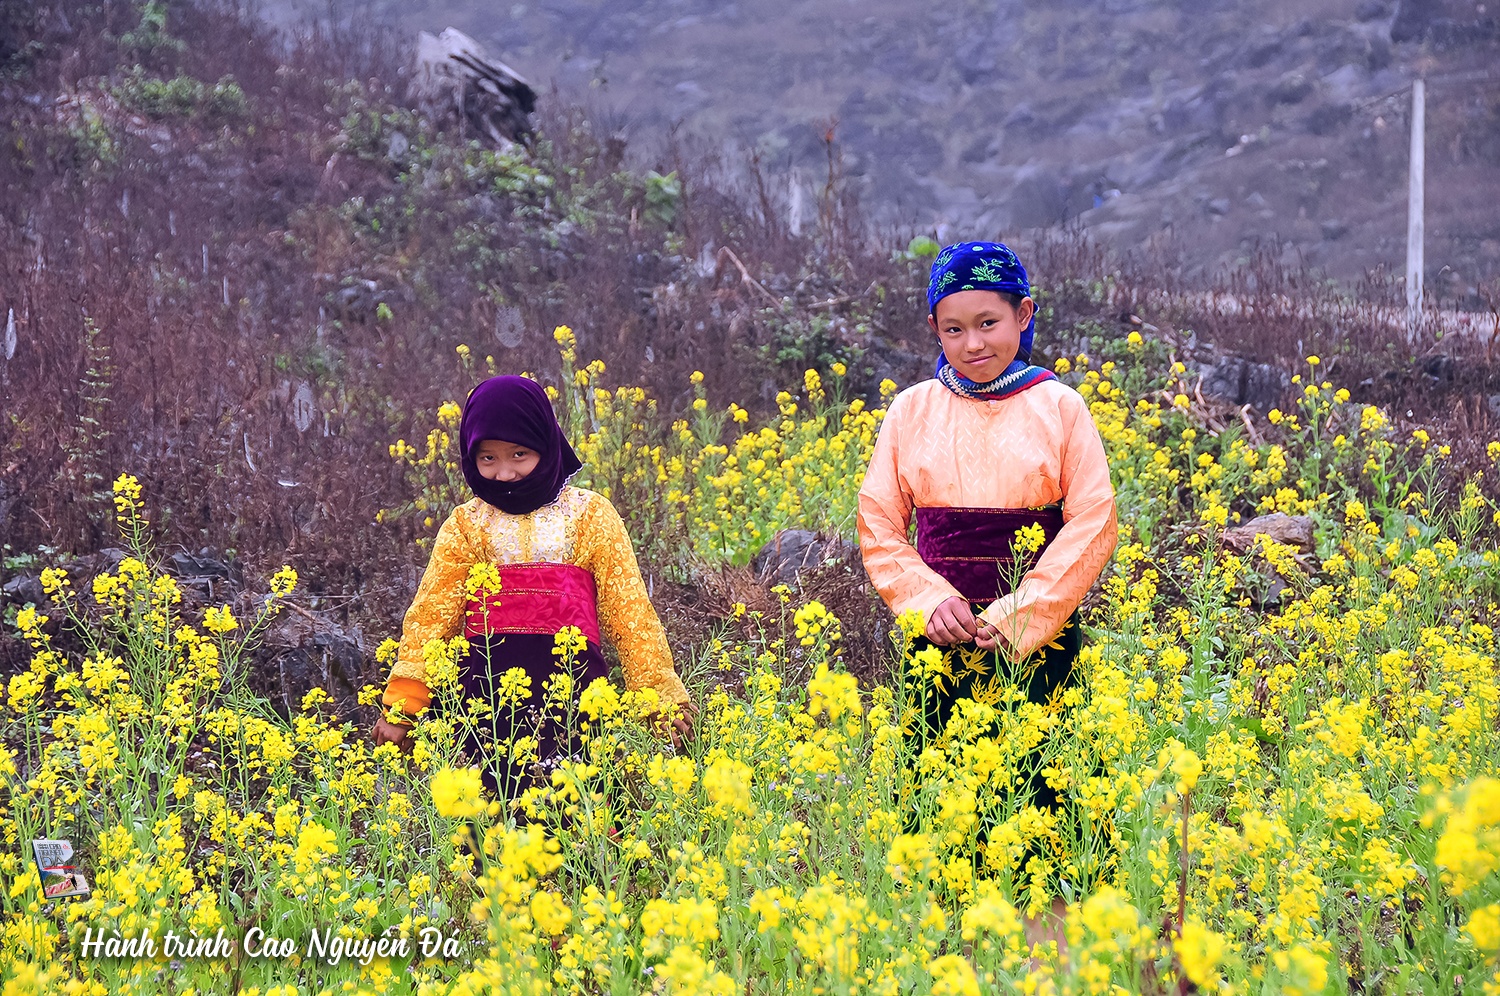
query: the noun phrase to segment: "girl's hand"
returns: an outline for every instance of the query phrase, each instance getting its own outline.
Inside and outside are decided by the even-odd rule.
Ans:
[[[1004,651],[1007,655],[1011,653],[1009,643],[999,632],[994,625],[976,617],[978,631],[974,641],[980,648],[990,651]]]
[[[392,743],[402,750],[406,750],[410,748],[409,734],[413,726],[404,724],[392,723],[382,716],[376,722],[373,732],[373,740],[377,747],[386,743]]]
[[[944,600],[934,611],[926,627],[925,635],[929,641],[944,646],[964,643],[976,639],[980,633],[980,627],[967,600],[957,595]]]
[[[698,709],[690,700],[678,704],[677,715],[669,720],[670,713],[666,710],[658,714],[657,730],[669,736],[675,750],[680,750],[687,741],[691,740],[694,732],[694,723],[699,713]]]

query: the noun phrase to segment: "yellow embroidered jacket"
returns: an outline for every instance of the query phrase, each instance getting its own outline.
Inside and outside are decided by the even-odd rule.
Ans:
[[[628,690],[655,687],[663,702],[682,703],[689,697],[675,669],[665,632],[651,604],[625,526],[608,498],[588,490],[566,485],[555,501],[527,515],[511,515],[476,498],[456,508],[440,528],[429,563],[405,618],[398,654],[383,700],[385,704],[416,712],[430,703],[422,651],[428,640],[453,638],[463,632],[468,597],[463,585],[474,563],[518,564],[542,562],[566,564],[589,570],[595,580],[600,628],[618,651]]]

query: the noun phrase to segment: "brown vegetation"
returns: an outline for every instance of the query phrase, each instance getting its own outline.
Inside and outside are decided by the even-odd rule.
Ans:
[[[702,369],[711,398],[763,410],[806,369],[845,360],[865,391],[887,376],[907,384],[930,370],[921,296],[926,259],[906,250],[906,234],[872,232],[846,189],[832,129],[817,225],[797,236],[757,169],[681,143],[651,166],[631,160],[623,143],[556,92],[544,98],[534,146],[502,153],[434,132],[405,108],[399,51],[382,35],[276,37],[228,5],[64,1],[4,12],[11,42],[0,54],[0,98],[10,125],[0,157],[0,320],[14,313],[14,356],[0,343],[0,554],[17,559],[43,545],[82,554],[111,544],[109,482],[122,470],[142,478],[167,551],[228,550],[251,570],[289,560],[304,571],[315,612],[390,632],[421,568],[409,521],[376,523],[376,514],[411,498],[386,449],[472,385],[454,350],[462,342],[500,369],[557,378],[553,326],[571,324],[583,359],[603,358],[609,384],[642,383],[669,409],[686,408],[688,373]],[[1334,378],[1364,398],[1449,424],[1459,444],[1495,433],[1485,397],[1498,390],[1487,343],[1462,342],[1437,366],[1390,339],[1365,305],[1264,253],[1225,288],[1249,305],[1229,315],[1174,281],[1172,264],[1158,256],[1112,258],[1076,232],[1060,232],[1024,246],[1045,305],[1041,350],[1056,356],[1138,328],[1153,328],[1191,361],[1206,343],[1291,368],[1310,351],[1323,355]],[[681,646],[725,606],[697,589],[660,599]],[[879,614],[857,569],[809,583],[872,624]],[[1281,294],[1314,306],[1277,314]]]

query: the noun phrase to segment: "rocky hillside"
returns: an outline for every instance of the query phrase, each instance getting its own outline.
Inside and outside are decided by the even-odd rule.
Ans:
[[[1042,5],[1002,0],[916,5],[895,0],[780,3],[769,0],[556,0],[495,5],[471,0],[343,0],[338,9],[353,16],[375,11],[405,32],[457,25],[541,84],[552,82],[607,109],[635,139],[666,134],[671,126],[755,148],[780,175],[788,209],[827,179],[825,136],[832,121],[847,168],[885,219],[947,233],[1013,235],[1020,229],[1078,221],[1117,247],[1163,244],[1189,275],[1244,263],[1254,243],[1284,242],[1286,252],[1345,280],[1375,267],[1404,270],[1409,83],[1418,74],[1428,77],[1428,286],[1455,303],[1479,307],[1486,283],[1500,278],[1500,202],[1486,194],[1500,178],[1500,33],[1496,11],[1475,0],[1210,0],[1070,0]],[[269,0],[266,9],[284,19],[305,0]]]

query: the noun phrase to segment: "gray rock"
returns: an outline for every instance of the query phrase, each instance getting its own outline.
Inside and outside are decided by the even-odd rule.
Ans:
[[[233,563],[219,558],[211,549],[205,547],[196,554],[182,551],[167,557],[163,565],[167,573],[176,579],[185,587],[195,588],[204,598],[211,600],[221,600],[226,598],[228,592],[235,589],[238,572]]]
[[[25,573],[13,576],[0,586],[0,602],[22,605],[31,604],[39,606],[45,604],[46,597],[40,582],[40,574]]]
[[[1227,215],[1232,207],[1232,203],[1229,198],[1216,198],[1208,201],[1207,206],[1208,211],[1211,215],[1222,216]]]
[[[1305,124],[1308,131],[1316,135],[1328,135],[1343,127],[1353,117],[1353,107],[1347,104],[1335,103],[1317,107],[1306,117]]]
[[[1236,405],[1249,405],[1258,412],[1265,413],[1278,405],[1290,385],[1290,377],[1286,372],[1268,364],[1253,363],[1238,356],[1227,356],[1202,372],[1202,390],[1205,395]]]
[[[1326,219],[1319,224],[1324,238],[1328,240],[1336,240],[1344,236],[1349,230],[1348,223],[1340,219]]]
[[[1267,97],[1272,103],[1279,104],[1294,105],[1302,101],[1312,92],[1313,82],[1300,72],[1291,72],[1281,78],[1267,90]]]
[[[323,688],[335,699],[342,714],[356,703],[358,691],[365,681],[365,665],[368,655],[364,635],[357,626],[345,626],[313,613],[285,612],[266,633],[263,650],[250,673],[251,684],[274,704],[290,713],[298,710],[303,696],[314,687]]]
[[[810,530],[792,529],[781,531],[754,556],[751,567],[759,578],[790,584],[794,583],[801,571],[822,566],[830,561],[837,561],[858,554],[857,545],[836,537],[830,538]]]
[[[335,295],[335,302],[340,318],[362,324],[371,321],[382,298],[376,282],[365,279],[355,279],[347,286],[340,288]]]
[[[1435,381],[1449,381],[1453,379],[1455,368],[1454,360],[1450,355],[1440,353],[1428,357],[1422,361],[1422,371],[1430,378]]]
[[[419,32],[414,71],[408,91],[421,113],[441,124],[458,125],[463,132],[488,138],[496,147],[505,148],[512,142],[529,143],[532,133],[530,114],[535,110],[537,94],[530,84],[512,68],[488,56],[477,41],[450,26],[437,36]]]
[[[1295,547],[1301,553],[1311,553],[1315,547],[1313,519],[1309,516],[1289,516],[1282,513],[1273,513],[1266,515],[1258,516],[1240,525],[1226,528],[1222,534],[1223,542],[1242,554],[1254,548],[1258,536],[1264,535],[1279,544]]]

